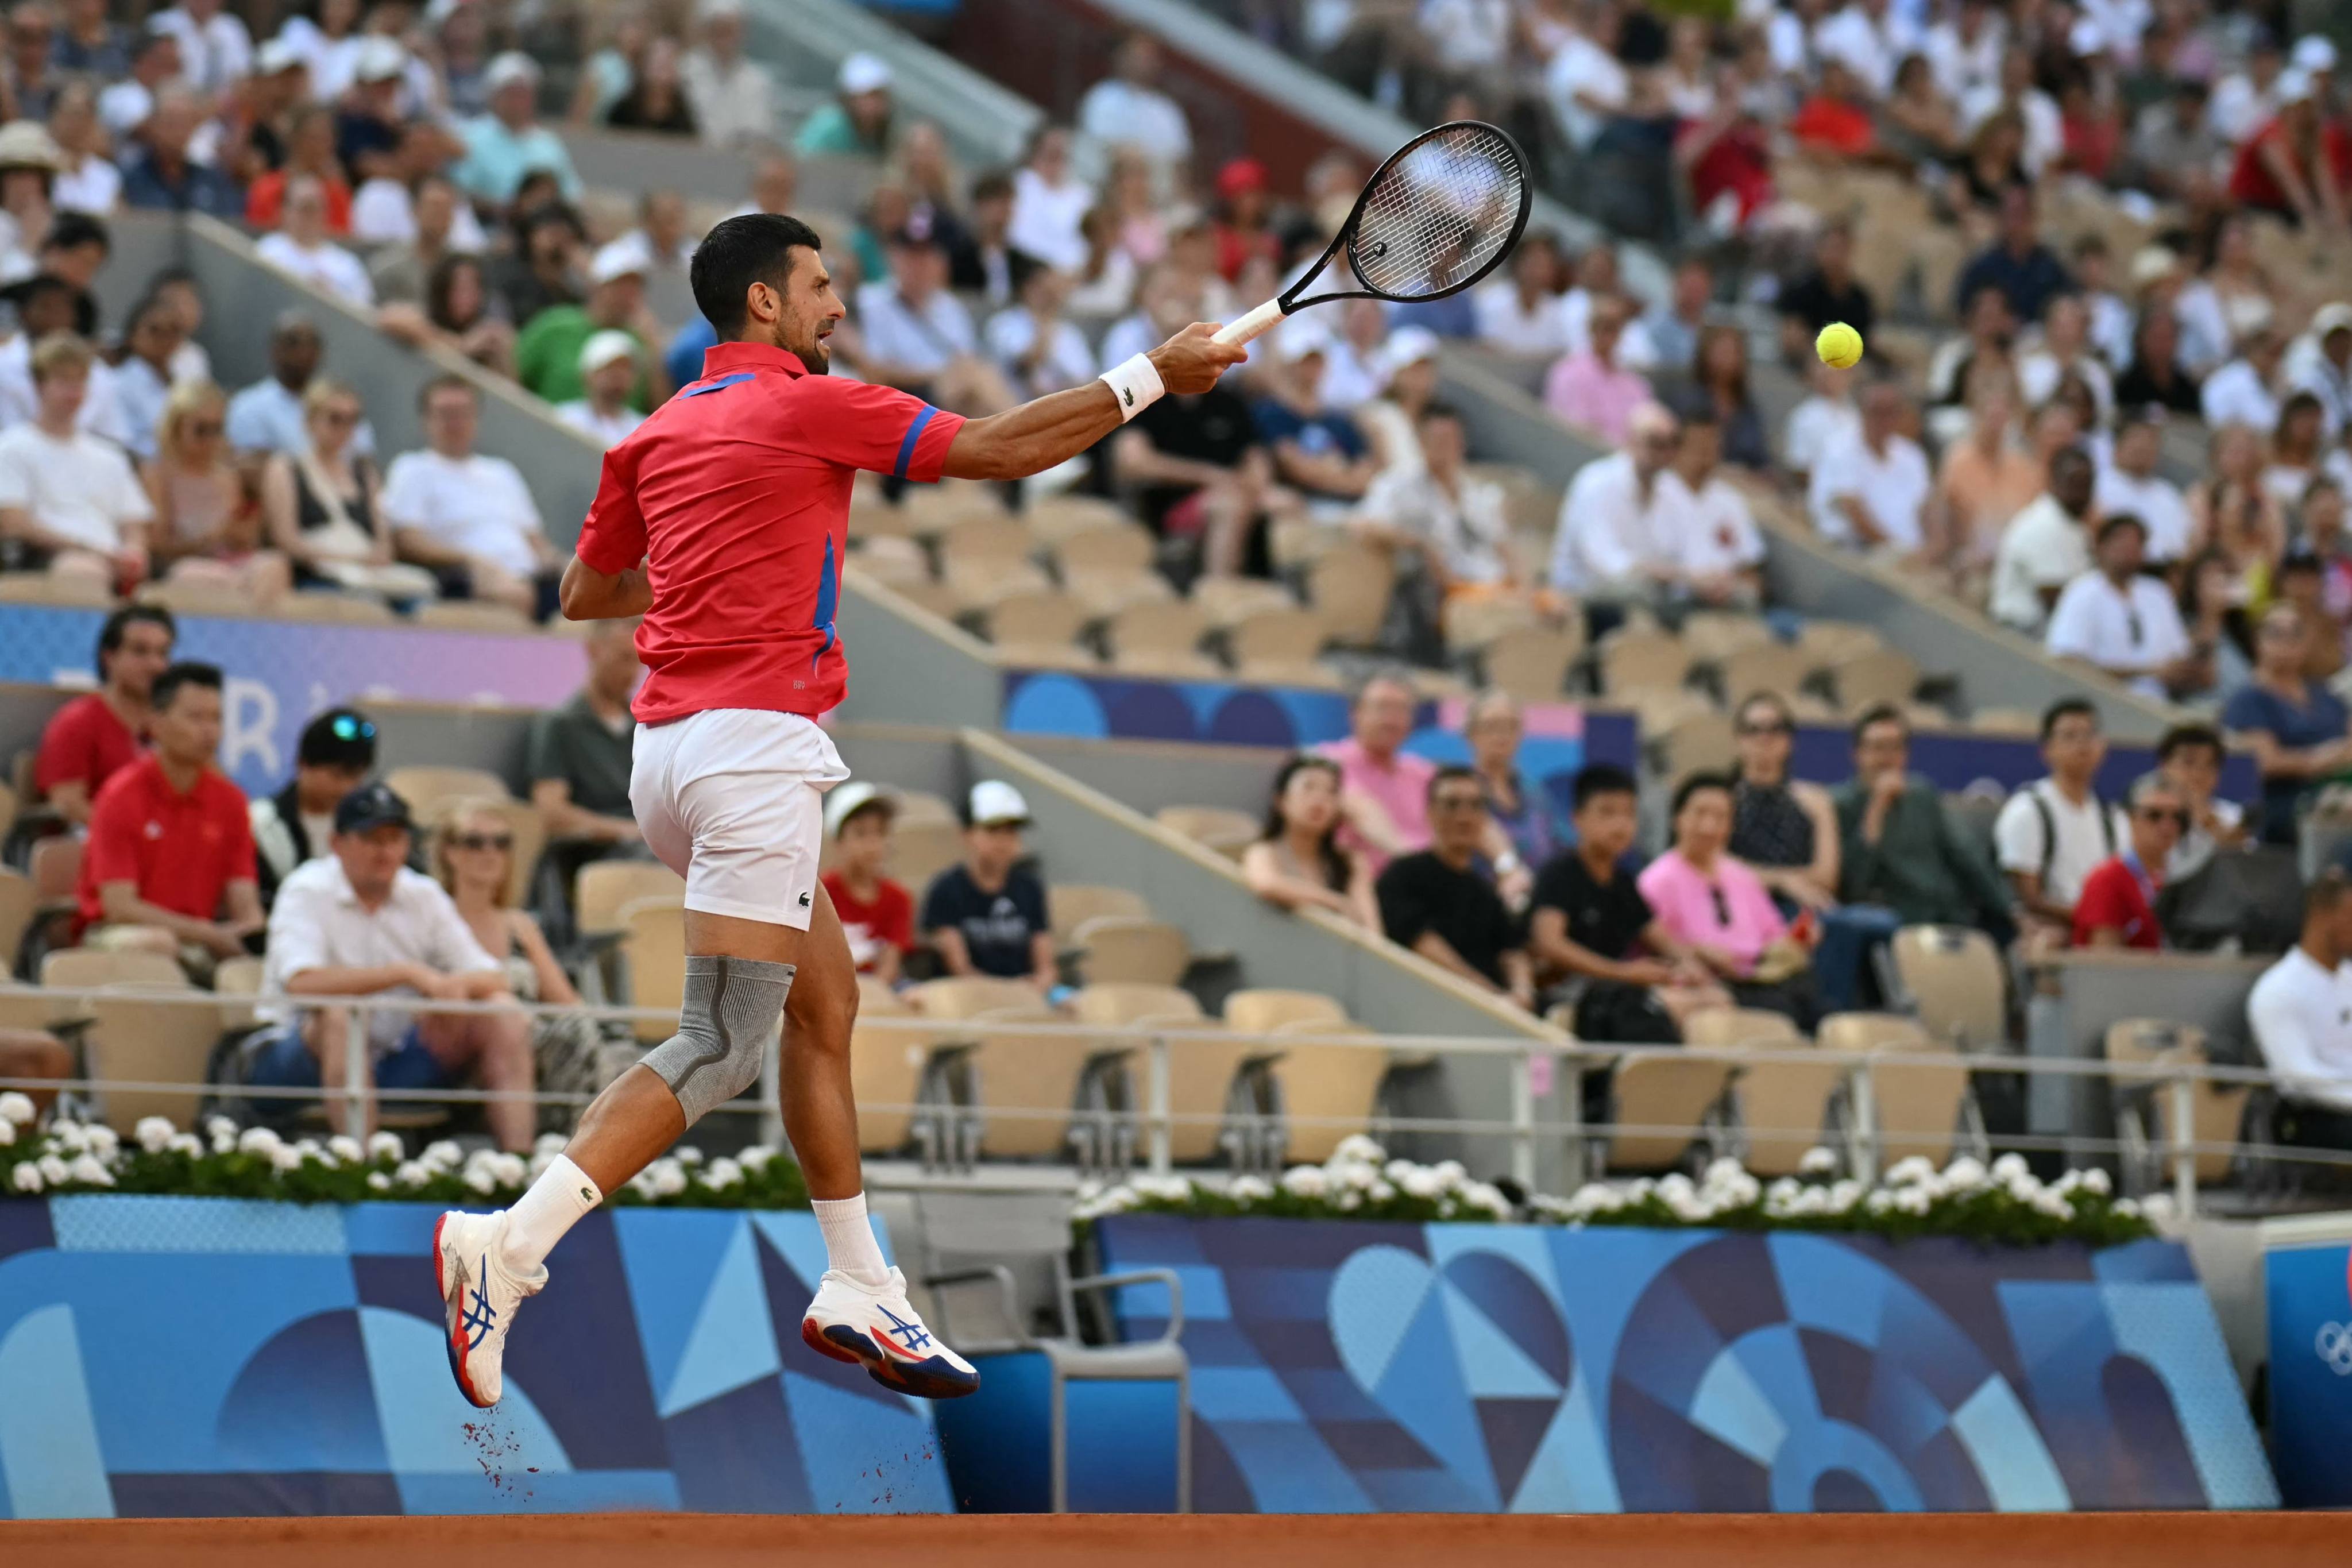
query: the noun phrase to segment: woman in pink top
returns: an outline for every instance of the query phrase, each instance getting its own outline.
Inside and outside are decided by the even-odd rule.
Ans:
[[[1758,874],[1727,852],[1734,814],[1731,781],[1717,774],[1697,774],[1686,780],[1675,794],[1672,814],[1674,847],[1650,863],[1636,882],[1662,926],[1724,979],[1738,1005],[1783,1012],[1809,1029],[1819,1013],[1809,967],[1768,980],[1758,978],[1758,961],[1786,938],[1810,946],[1811,931],[1792,932]]]

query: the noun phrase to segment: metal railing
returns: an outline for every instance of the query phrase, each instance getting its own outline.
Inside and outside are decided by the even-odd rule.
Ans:
[[[1140,1126],[1144,1168],[1167,1175],[1178,1127],[1244,1125],[1230,1147],[1243,1163],[1277,1162],[1286,1128],[1445,1135],[1504,1144],[1507,1172],[1523,1188],[1534,1188],[1539,1151],[1550,1144],[1574,1151],[1577,1172],[1592,1140],[1686,1136],[1695,1144],[1822,1144],[1823,1130],[1731,1123],[1586,1122],[1578,1074],[1654,1060],[1722,1063],[1727,1102],[1744,1073],[1784,1065],[1840,1068],[1845,1165],[1861,1179],[1876,1176],[1886,1142],[1986,1142],[1981,1129],[1880,1126],[1877,1075],[1922,1068],[2105,1081],[2114,1089],[2143,1083],[2168,1100],[2161,1147],[2122,1138],[2002,1132],[2003,1148],[2129,1159],[2145,1153],[2168,1168],[2174,1203],[2185,1216],[2199,1205],[2198,1160],[2210,1154],[2315,1167],[2352,1167],[2352,1152],[2195,1136],[2196,1099],[2202,1087],[2273,1088],[2267,1071],[2205,1063],[2038,1058],[1887,1047],[1853,1053],[1817,1046],[1693,1047],[1625,1046],[1515,1038],[1381,1035],[1360,1024],[1334,1025],[1335,1033],[1244,1033],[1203,1023],[1197,1028],[1097,1025],[1013,1015],[960,1018],[861,1016],[859,1032],[905,1036],[929,1045],[934,1065],[993,1036],[1087,1040],[1096,1064],[1140,1060],[1141,1102],[1081,1108],[918,1101],[862,1104],[860,1110],[962,1122],[1053,1120],[1093,1128],[1092,1149],[1126,1169],[1117,1127]],[[1177,1111],[1171,1103],[1175,1052],[1190,1047],[1258,1047],[1244,1069],[1272,1063],[1297,1047],[1378,1050],[1398,1063],[1439,1057],[1497,1058],[1510,1077],[1507,1118],[1294,1115],[1276,1106],[1254,1111]],[[259,997],[135,985],[68,988],[0,985],[0,1005],[31,1000],[47,1005],[54,1027],[96,1020],[100,1006],[194,1006],[221,1014],[224,1032],[263,1026],[256,1011],[342,1009],[352,1014],[341,1089],[132,1079],[95,1073],[62,1080],[0,1078],[0,1089],[66,1090],[102,1100],[106,1093],[339,1102],[350,1126],[367,1124],[376,1096],[365,1017],[373,1013],[588,1017],[603,1022],[672,1024],[676,1012],[635,1006],[430,1001],[410,995]],[[403,1103],[584,1105],[595,1097],[581,1091],[400,1089],[385,1095]],[[761,1117],[763,1142],[783,1142],[778,1103],[779,1041],[770,1041],[758,1100],[741,1099],[719,1109]],[[953,1138],[926,1147],[927,1163],[954,1163]]]

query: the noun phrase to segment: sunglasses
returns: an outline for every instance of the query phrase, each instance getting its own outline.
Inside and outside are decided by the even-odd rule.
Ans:
[[[217,437],[224,433],[224,422],[217,420],[198,420],[190,422],[187,427],[191,436],[197,438]]]
[[[1787,722],[1773,721],[1765,723],[1743,723],[1738,726],[1737,732],[1739,736],[1789,735],[1793,733],[1794,725]]]
[[[362,416],[355,411],[329,409],[321,411],[318,416],[321,422],[332,426],[348,427],[357,424]]]
[[[376,728],[372,722],[351,715],[339,715],[331,723],[330,731],[336,739],[343,741],[373,741],[376,735]]]
[[[454,847],[471,851],[494,849],[504,852],[512,849],[514,839],[510,834],[476,834],[454,835],[451,840]]]
[[[2142,807],[2136,809],[2135,815],[2138,820],[2153,823],[2168,823],[2184,829],[2188,826],[2188,816],[2185,812],[2158,808]]]
[[[1456,811],[1463,812],[1485,809],[1486,804],[1483,796],[1465,795],[1439,795],[1431,804],[1432,809],[1438,811]]]
[[[1717,925],[1728,928],[1732,922],[1733,918],[1727,897],[1720,886],[1709,884],[1708,890]]]

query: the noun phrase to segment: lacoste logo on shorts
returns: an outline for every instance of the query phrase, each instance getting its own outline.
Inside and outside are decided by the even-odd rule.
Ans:
[[[811,894],[807,891],[803,891],[799,897],[799,903],[801,907],[811,907]]]

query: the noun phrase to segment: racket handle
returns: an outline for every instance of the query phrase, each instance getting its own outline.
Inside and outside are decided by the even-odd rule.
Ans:
[[[1214,335],[1214,341],[1221,344],[1231,345],[1245,344],[1261,335],[1284,318],[1285,313],[1278,300],[1267,300],[1236,320],[1223,326]]]

